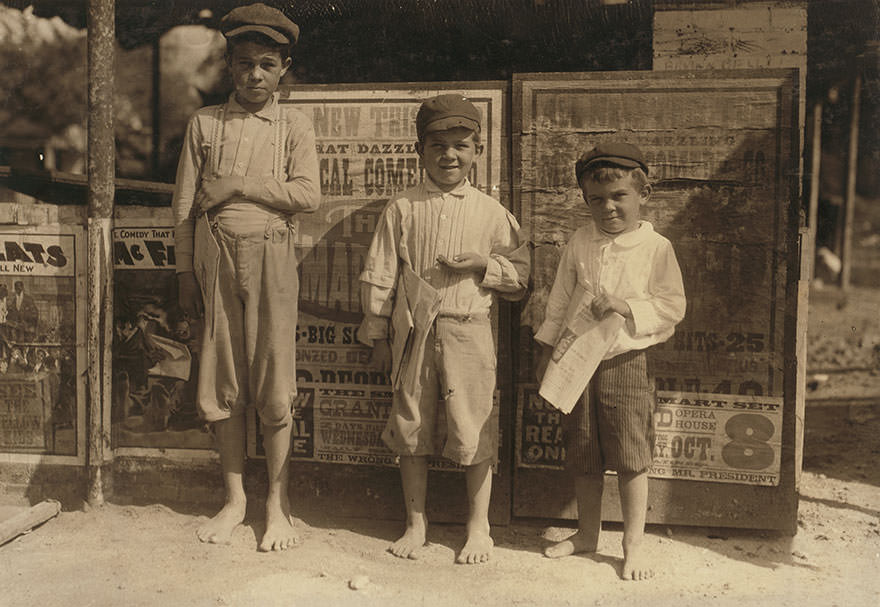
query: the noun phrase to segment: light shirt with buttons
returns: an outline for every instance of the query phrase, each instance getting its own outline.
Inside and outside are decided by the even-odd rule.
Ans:
[[[529,272],[529,253],[526,247],[520,247],[518,222],[498,201],[475,188],[465,181],[450,192],[444,192],[427,177],[424,182],[404,192],[389,202],[382,214],[361,274],[361,299],[365,317],[358,337],[367,343],[387,337],[399,265],[407,258],[419,276],[440,292],[442,298],[439,314],[452,316],[487,315],[493,302],[493,291],[501,293],[506,299],[518,299],[525,293]],[[482,276],[452,271],[436,260],[441,255],[452,261],[457,254],[476,251],[487,259],[487,268]]]
[[[636,229],[613,238],[602,232],[593,223],[576,230],[562,253],[554,283],[548,298],[544,321],[534,339],[551,346],[556,345],[569,306],[579,304],[570,300],[577,284],[581,285],[591,297],[599,294],[601,290],[626,301],[632,312],[605,356],[605,360],[629,351],[642,349],[665,341],[674,334],[674,326],[684,318],[686,302],[681,272],[672,246],[668,239],[657,233],[649,222],[641,221]]]
[[[237,102],[233,93],[225,104],[223,129],[217,129],[216,106],[200,108],[189,121],[179,162],[172,205],[175,222],[177,272],[192,271],[194,216],[193,200],[203,178],[222,176],[237,176],[243,179],[243,194],[211,210],[214,219],[224,227],[236,233],[262,232],[268,220],[277,217],[288,217],[294,213],[315,211],[320,201],[320,189],[314,131],[310,120],[300,111],[289,105],[279,104],[277,92],[261,110],[255,113],[248,111]],[[276,120],[280,113],[283,118],[281,138],[286,153],[282,161],[283,176],[274,176]],[[219,147],[219,171],[213,176],[214,168],[205,166],[213,134],[218,131],[223,134]]]

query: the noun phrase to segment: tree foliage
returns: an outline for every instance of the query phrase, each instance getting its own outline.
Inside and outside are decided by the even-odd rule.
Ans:
[[[0,72],[0,115],[0,130],[8,136],[49,136],[63,132],[71,125],[85,124],[87,109],[86,33],[67,26],[59,20],[38,19],[27,11],[18,11],[0,6]]]

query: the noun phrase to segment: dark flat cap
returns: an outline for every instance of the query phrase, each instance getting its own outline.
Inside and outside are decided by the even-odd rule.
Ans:
[[[598,145],[583,154],[576,162],[575,171],[578,182],[589,167],[597,163],[605,163],[630,169],[641,168],[648,175],[648,167],[644,160],[643,154],[637,146],[623,142],[606,142]]]
[[[481,115],[479,110],[466,98],[459,94],[442,94],[424,101],[420,106],[416,119],[417,134],[420,141],[426,133],[450,129],[456,127],[464,127],[479,133],[481,126]]]
[[[229,38],[249,32],[254,32],[262,34],[281,44],[296,44],[299,34],[299,26],[287,17],[279,10],[261,3],[255,3],[234,8],[222,18],[220,28],[225,37]]]

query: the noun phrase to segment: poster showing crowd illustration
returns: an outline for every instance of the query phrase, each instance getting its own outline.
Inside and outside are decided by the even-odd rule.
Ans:
[[[3,459],[28,461],[30,457],[58,456],[58,462],[81,461],[84,432],[84,414],[82,386],[77,381],[79,356],[77,345],[82,341],[83,311],[78,296],[82,274],[78,269],[81,259],[82,230],[75,227],[42,227],[38,229],[27,229],[0,233],[0,455]]]
[[[390,402],[389,379],[370,364],[371,350],[356,341],[361,318],[359,277],[379,216],[390,197],[425,179],[416,148],[415,116],[421,100],[445,91],[439,89],[315,87],[281,88],[281,103],[294,105],[314,123],[323,202],[315,213],[296,216],[299,259],[300,297],[297,337],[297,384],[300,393],[296,404],[293,459],[303,461],[389,465],[395,460],[379,438]],[[211,439],[194,408],[199,327],[183,318],[177,309],[172,226],[137,219],[128,224],[117,220],[115,235],[116,335],[114,345],[114,436],[117,447],[210,449]],[[483,115],[482,153],[476,160],[469,179],[476,187],[498,198],[502,190],[502,88],[455,88],[474,102]],[[258,425],[249,417],[248,455],[263,454]]]

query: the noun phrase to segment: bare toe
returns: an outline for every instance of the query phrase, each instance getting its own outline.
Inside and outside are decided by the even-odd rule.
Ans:
[[[267,504],[266,515],[266,529],[258,549],[264,552],[281,551],[292,547],[297,542],[298,534],[292,517],[289,512],[289,506],[285,505]]]
[[[465,544],[456,560],[460,564],[476,564],[488,562],[490,559],[491,553],[494,546],[494,542],[489,534],[484,532],[474,532],[469,534]]]
[[[578,531],[567,539],[547,547],[544,551],[544,555],[549,558],[559,558],[578,553],[593,552],[597,551],[597,538],[593,537],[586,537],[583,532]]]
[[[198,529],[196,533],[199,540],[206,543],[219,544],[227,544],[231,543],[231,536],[236,527],[243,522],[246,508],[246,503],[240,502],[229,502],[213,517]]]
[[[626,550],[621,575],[622,579],[630,581],[643,581],[653,578],[655,574],[653,567],[647,560],[641,546],[633,546]]]
[[[421,551],[426,542],[424,529],[413,527],[408,527],[403,536],[402,536],[388,547],[388,551],[395,556],[401,558],[418,559]]]

